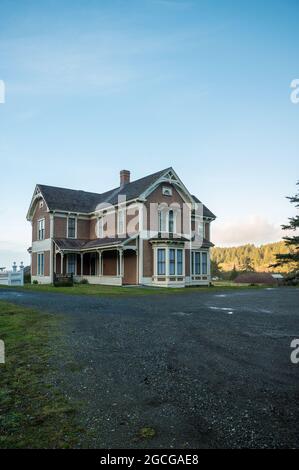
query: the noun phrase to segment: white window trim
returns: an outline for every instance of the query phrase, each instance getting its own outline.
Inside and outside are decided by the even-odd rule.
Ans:
[[[171,197],[173,194],[172,188],[167,186],[162,186],[162,194],[165,196]],[[166,193],[170,192],[169,193],[169,194]]]
[[[176,229],[177,221],[177,215],[175,210],[171,208],[170,209],[166,211],[167,210],[159,209],[158,212],[158,231],[159,233],[168,234],[170,233],[175,234],[177,233]],[[171,210],[173,213],[173,231],[171,232],[169,232],[169,214]],[[162,214],[164,214],[165,220],[165,230],[161,230],[161,228],[160,219]]]
[[[77,217],[75,216],[69,215],[67,218],[67,238],[73,239],[77,239]],[[70,237],[69,234],[69,219],[75,219],[75,235],[74,237]]]
[[[38,219],[37,224],[37,240],[40,241],[45,240],[45,218],[40,218],[42,219]],[[43,229],[42,227],[43,233],[43,238],[41,238],[39,237],[40,227],[40,222],[43,222]]]
[[[191,276],[208,276],[210,275],[209,260],[209,254],[207,251],[193,250],[192,249],[191,254]],[[195,252],[200,254],[200,273],[195,273]],[[207,262],[206,264],[207,268],[207,272],[205,273],[203,273],[203,264],[202,260],[203,258],[203,254],[206,254],[207,258]],[[192,258],[193,258],[193,262],[192,263]],[[192,255],[193,254],[194,254],[193,256]]]
[[[154,248],[154,276],[157,277],[163,277],[167,278],[172,277],[185,277],[185,249],[183,248],[179,248],[171,246],[158,246]],[[161,249],[165,250],[165,274],[158,274],[158,250],[159,250]],[[170,251],[171,249],[175,250],[175,272],[174,274],[170,274]],[[177,260],[178,260],[177,252],[181,250],[182,252],[182,274],[178,274],[178,264]]]
[[[37,255],[37,276],[44,276],[45,260],[44,252],[38,252]],[[42,263],[43,268],[43,272],[40,272],[40,265],[39,260],[40,256],[43,256],[43,265]]]

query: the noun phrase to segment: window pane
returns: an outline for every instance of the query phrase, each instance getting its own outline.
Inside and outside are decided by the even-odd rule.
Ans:
[[[183,271],[183,250],[177,250],[177,275],[182,275]]]
[[[166,215],[165,211],[160,210],[158,213],[158,231],[161,232],[165,232],[166,230]]]
[[[75,238],[75,225],[76,221],[75,218],[69,218],[68,221],[68,237],[73,238]]]
[[[195,274],[198,275],[201,273],[200,258],[200,254],[201,253],[197,252],[195,254]]]
[[[99,218],[99,223],[98,228],[99,226],[98,234],[99,238],[103,238],[103,218],[101,218],[103,217]]]
[[[173,210],[170,210],[169,213],[169,233],[173,233],[174,231],[174,215]]]
[[[165,249],[158,249],[157,256],[158,266],[157,272],[158,270],[158,275],[165,275]]]
[[[169,271],[170,275],[175,275],[175,249],[170,249],[169,252]]]
[[[207,274],[207,253],[202,253],[202,274]]]

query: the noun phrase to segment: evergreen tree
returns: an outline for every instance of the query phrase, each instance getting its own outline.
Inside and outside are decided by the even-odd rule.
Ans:
[[[276,264],[272,265],[276,267],[281,266],[287,264],[291,264],[295,269],[299,270],[299,236],[297,232],[294,236],[289,236],[283,237],[286,245],[289,249],[289,253],[282,253],[276,254]],[[297,231],[299,228],[299,216],[298,214],[293,217],[289,218],[289,223],[286,225],[282,225],[282,229],[285,230]],[[288,198],[292,204],[295,204],[295,208],[299,209],[299,189],[296,195]],[[299,186],[299,180],[296,185]]]
[[[254,269],[252,265],[251,258],[248,256],[247,255],[244,259],[244,261],[242,265],[242,271],[249,272],[250,270],[250,272],[254,271]]]
[[[236,266],[234,265],[232,270],[230,274],[230,280],[233,280],[231,281],[235,280],[238,275],[238,271],[236,270]]]

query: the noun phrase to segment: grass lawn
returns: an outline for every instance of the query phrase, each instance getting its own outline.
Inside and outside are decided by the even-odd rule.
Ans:
[[[40,313],[27,308],[17,306],[13,304],[0,301],[0,339],[5,342],[6,364],[0,364],[1,387],[0,392],[0,448],[66,448],[71,447],[75,444],[78,433],[76,422],[76,406],[68,401],[64,396],[51,382],[51,375],[55,372],[51,364],[55,362],[55,348],[59,342],[58,323],[60,318]]]
[[[137,296],[165,294],[171,294],[209,291],[219,289],[253,289],[267,287],[260,285],[251,286],[248,284],[236,284],[230,281],[213,282],[213,287],[208,287],[204,286],[183,288],[170,288],[148,287],[136,286],[134,287],[111,286],[84,284],[76,284],[72,287],[55,287],[52,285],[44,285],[40,284],[36,285],[32,284],[25,284],[24,287],[13,287],[13,289],[34,291],[39,292],[48,292],[61,293],[73,295],[85,295],[108,296]]]

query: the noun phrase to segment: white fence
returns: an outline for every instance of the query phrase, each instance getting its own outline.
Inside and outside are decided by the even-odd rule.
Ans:
[[[0,270],[0,285],[17,286],[23,286],[24,284],[24,267],[22,262],[19,268],[19,272],[17,269],[16,263],[14,263],[14,264],[11,271],[5,271],[2,267]]]

